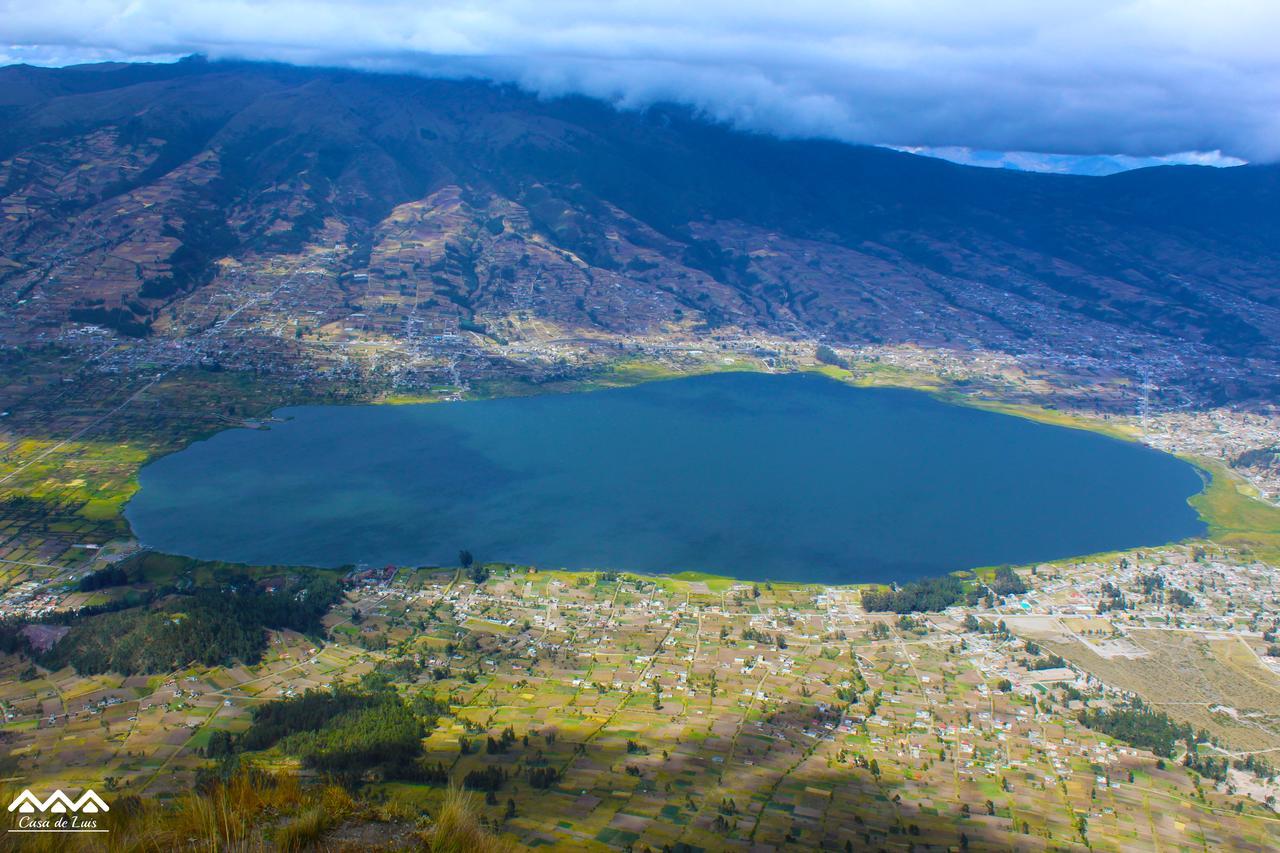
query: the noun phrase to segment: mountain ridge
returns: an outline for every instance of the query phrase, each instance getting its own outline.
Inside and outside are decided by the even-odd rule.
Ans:
[[[172,64],[0,68],[0,249],[0,302],[12,310],[0,333],[13,343],[79,322],[95,322],[127,335],[185,336],[229,274],[262,275],[275,261],[335,246],[336,290],[322,308],[328,325],[376,304],[378,333],[402,339],[414,321],[455,333],[512,324],[519,315],[614,336],[733,328],[838,344],[905,342],[1106,360],[1117,347],[1180,370],[1195,385],[1191,361],[1208,359],[1240,380],[1280,361],[1280,296],[1272,272],[1280,262],[1280,166],[1159,166],[1105,177],[1050,175],[970,167],[881,148],[743,133],[667,104],[629,112],[580,96],[544,100],[508,85],[196,58]]]

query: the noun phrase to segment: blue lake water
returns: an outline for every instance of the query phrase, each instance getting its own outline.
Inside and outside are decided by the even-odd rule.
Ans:
[[[1203,486],[1197,470],[1176,458],[1107,437],[952,405],[913,391],[855,389],[820,376],[736,373],[682,379],[598,392],[403,406],[313,406],[282,409],[270,430],[232,429],[146,466],[126,515],[143,543],[164,552],[247,563],[334,566],[345,564],[453,565],[464,547],[482,560],[515,562],[549,568],[608,568],[650,572],[697,570],[743,578],[841,583],[896,580],[1000,563],[1022,563],[1177,540],[1200,534],[1204,527],[1186,500]]]

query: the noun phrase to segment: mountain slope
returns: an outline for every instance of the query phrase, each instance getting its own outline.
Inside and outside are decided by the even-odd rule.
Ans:
[[[586,99],[540,100],[510,87],[284,66],[190,60],[170,65],[103,65],[54,70],[18,66],[0,69],[0,301],[6,308],[0,331],[9,343],[57,334],[71,322],[97,322],[127,335],[183,336],[217,321],[247,281],[277,275],[294,260],[326,252],[334,275],[305,294],[308,330],[350,323],[392,337],[510,328],[516,318],[602,335],[702,334],[719,327],[837,343],[904,342],[999,349],[1102,364],[1133,359],[1195,375],[1203,365],[1267,394],[1280,354],[1280,168],[1154,168],[1101,179],[968,168],[888,150],[738,133],[671,107],[624,113]],[[271,323],[270,303],[253,308]]]

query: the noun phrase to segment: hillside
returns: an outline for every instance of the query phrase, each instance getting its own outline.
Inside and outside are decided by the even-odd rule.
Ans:
[[[401,342],[480,332],[501,343],[559,335],[699,337],[717,329],[847,345],[902,342],[1012,352],[1138,377],[1158,373],[1197,397],[1274,397],[1280,335],[1280,294],[1273,282],[1280,255],[1280,167],[1166,167],[1096,179],[976,169],[877,148],[741,134],[670,106],[628,113],[582,98],[546,100],[492,84],[193,59],[174,64],[0,68],[0,334],[6,343],[56,338],[78,321],[100,324],[128,337],[188,338],[245,309],[259,326],[300,341],[352,327]],[[253,289],[322,256],[326,271],[292,294],[287,313],[278,288]],[[246,308],[237,297],[247,289],[267,294]]]

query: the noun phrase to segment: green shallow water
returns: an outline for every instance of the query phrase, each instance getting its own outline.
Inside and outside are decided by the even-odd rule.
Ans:
[[[259,564],[453,564],[464,547],[480,558],[559,568],[610,568],[649,572],[704,571],[742,578],[846,583],[900,579],[1000,563],[1022,563],[1178,540],[1203,533],[1203,525],[1185,500],[1203,486],[1197,470],[1176,458],[1111,438],[944,403],[916,391],[851,388],[818,375],[710,375],[589,393],[408,406],[295,407],[276,413],[287,420],[266,430],[232,429],[146,466],[125,515],[144,544],[170,553]]]

